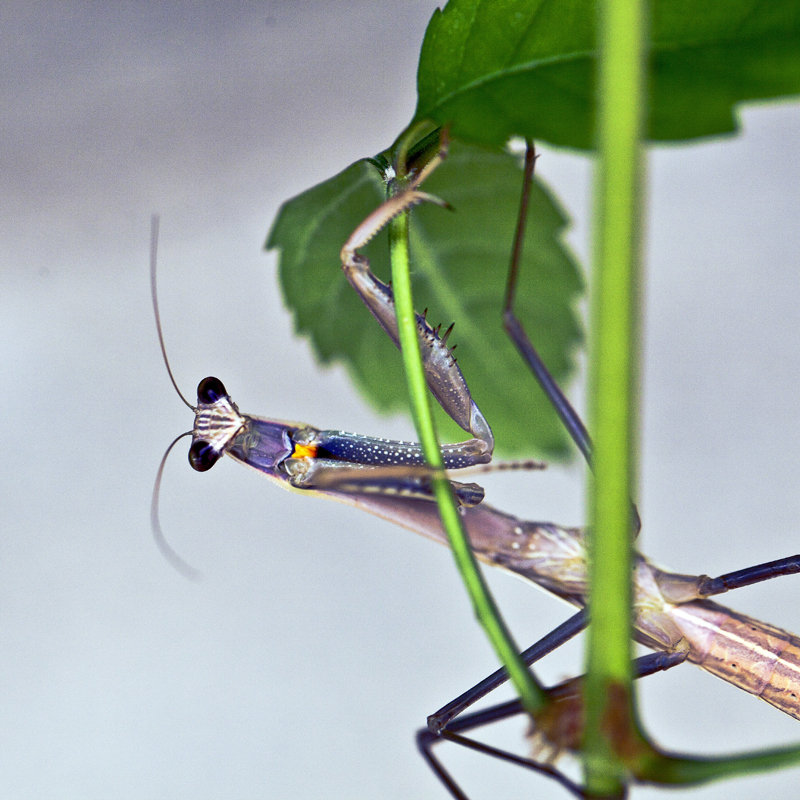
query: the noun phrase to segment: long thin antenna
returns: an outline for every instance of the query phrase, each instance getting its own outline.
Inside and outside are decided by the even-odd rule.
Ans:
[[[156,545],[164,557],[179,573],[192,580],[199,579],[200,573],[183,560],[168,543],[161,528],[159,516],[159,505],[160,487],[166,460],[176,443],[186,436],[192,435],[190,431],[179,435],[169,446],[162,457],[155,479],[151,501],[151,528]],[[171,382],[181,400],[193,411],[198,411],[185,397],[178,386],[170,366],[165,347],[158,304],[156,274],[158,237],[159,233],[159,217],[155,213],[151,218],[150,267],[151,294],[159,343],[165,365]]]
[[[161,480],[166,461],[173,447],[184,437],[190,436],[192,432],[188,431],[180,435],[173,440],[165,452],[159,466],[154,484],[151,502],[151,528],[155,542],[165,559],[180,573],[190,580],[198,580],[202,575],[182,559],[168,543],[161,528],[159,516],[159,501]]]
[[[165,365],[171,382],[177,393],[186,406],[196,412],[197,408],[189,402],[179,388],[170,366],[165,347],[158,304],[156,275],[157,255],[159,228],[159,216],[155,214],[151,217],[150,267],[151,293],[156,324],[159,343]]]

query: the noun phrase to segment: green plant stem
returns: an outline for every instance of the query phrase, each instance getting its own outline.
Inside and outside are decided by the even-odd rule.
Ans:
[[[800,763],[800,748],[796,746],[713,758],[661,752],[644,736],[637,719],[631,679],[631,587],[632,553],[629,497],[635,497],[638,359],[639,232],[642,226],[639,202],[642,179],[640,138],[643,103],[643,79],[644,3],[636,0],[606,0],[601,5],[599,30],[601,58],[599,86],[599,162],[596,193],[595,273],[591,317],[590,400],[594,447],[594,476],[590,492],[592,531],[589,541],[590,589],[584,752],[587,795],[594,797],[621,796],[628,775],[647,782],[676,785],[688,785]]]
[[[433,485],[443,524],[459,571],[465,584],[476,616],[505,668],[526,710],[534,714],[546,703],[546,695],[519,656],[519,652],[486,585],[471,549],[457,510],[449,482],[444,476],[434,480]],[[408,214],[404,213],[391,222],[389,229],[392,280],[398,323],[398,332],[416,429],[428,464],[434,469],[443,470],[443,463],[439,443],[434,428],[419,346],[410,282],[408,240]]]
[[[591,535],[589,541],[590,584],[586,698],[585,765],[588,791],[596,796],[616,796],[623,791],[624,771],[614,752],[619,748],[609,740],[609,717],[614,713],[614,726],[628,726],[628,732],[614,731],[626,738],[635,727],[631,683],[631,576],[632,562],[630,497],[635,496],[635,460],[638,301],[639,201],[641,178],[640,136],[643,100],[644,3],[637,0],[606,0],[600,4],[598,31],[601,57],[599,80],[599,158],[595,195],[595,268],[591,315],[590,416],[594,439],[594,476],[590,489]],[[611,698],[626,708],[610,709]]]

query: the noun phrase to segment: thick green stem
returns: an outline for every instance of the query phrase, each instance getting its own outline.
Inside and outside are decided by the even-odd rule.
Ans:
[[[518,650],[483,579],[463,528],[448,480],[443,477],[434,481],[434,490],[443,523],[458,568],[466,587],[476,615],[506,670],[526,709],[532,714],[540,709],[546,701],[546,695],[520,658]],[[406,212],[393,220],[389,228],[393,287],[402,355],[416,429],[428,464],[435,469],[443,469],[440,447],[434,428],[419,346],[410,282],[408,240],[408,216]]]
[[[619,797],[629,776],[648,783],[688,785],[800,763],[800,750],[797,746],[716,758],[702,758],[659,751],[639,729],[631,683],[631,578],[632,562],[630,497],[636,497],[636,453],[638,360],[639,236],[642,226],[639,201],[642,181],[640,136],[643,104],[643,50],[645,23],[644,3],[637,0],[606,0],[600,5],[599,30],[601,61],[599,80],[599,159],[596,192],[595,268],[591,320],[590,398],[592,427],[594,434],[594,475],[590,495],[592,533],[589,542],[590,570],[590,624],[588,638],[584,751],[587,794],[593,797]]]
[[[601,58],[599,80],[599,158],[595,195],[595,237],[594,282],[591,313],[590,416],[594,439],[594,475],[590,492],[591,526],[590,551],[590,622],[587,657],[585,761],[587,789],[596,796],[616,796],[623,790],[624,772],[615,754],[620,744],[611,741],[615,733],[628,740],[635,728],[631,690],[631,571],[632,563],[630,497],[635,496],[635,444],[637,425],[638,304],[641,161],[640,134],[643,100],[644,3],[637,0],[607,0],[601,3],[598,28]],[[610,709],[608,700],[613,697],[624,709]]]

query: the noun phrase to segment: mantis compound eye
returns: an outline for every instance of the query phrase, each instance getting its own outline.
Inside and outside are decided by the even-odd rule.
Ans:
[[[189,451],[189,463],[194,470],[201,472],[209,470],[217,461],[221,454],[214,448],[212,444],[203,440],[195,440],[192,444]]]
[[[220,399],[227,396],[227,392],[221,381],[217,377],[207,377],[200,381],[197,391],[199,405],[211,405],[215,403]]]

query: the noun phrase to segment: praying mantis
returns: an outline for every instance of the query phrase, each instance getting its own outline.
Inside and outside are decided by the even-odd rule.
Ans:
[[[196,414],[188,460],[195,470],[208,471],[224,453],[286,488],[342,501],[447,545],[447,541],[432,496],[432,482],[440,474],[426,466],[419,444],[317,428],[242,414],[219,379],[210,376],[199,383],[196,407],[182,396],[167,361],[158,310],[153,249],[151,281],[156,322],[167,371],[178,394]],[[634,573],[637,640],[665,654],[642,664],[642,674],[689,661],[800,720],[800,639],[787,632],[725,609],[707,598],[741,586],[800,571],[800,557],[794,556],[716,577],[669,574],[638,555]],[[534,582],[582,610],[528,652],[531,662],[571,637],[585,626],[586,556],[583,530],[526,521],[485,504],[479,484],[451,481],[461,516],[477,558]],[[450,332],[431,327],[424,314],[416,317],[428,387],[451,418],[471,437],[442,448],[444,468],[456,471],[490,464],[494,443],[491,427],[472,398],[466,381],[447,343]],[[389,337],[397,344],[398,334],[392,290],[373,275],[368,261],[359,252],[391,219],[421,203],[443,203],[419,188],[446,153],[442,151],[357,227],[342,247],[341,260],[345,277]],[[591,461],[591,441],[580,419],[548,372],[513,313],[513,284],[517,277],[513,268],[505,319],[510,335],[547,394],[583,455]],[[456,700],[429,719],[429,729],[417,737],[424,755],[454,797],[467,797],[430,752],[439,735],[466,743],[459,731],[486,721],[487,713],[460,723],[452,721],[456,714],[503,679],[499,674],[463,699]],[[574,729],[563,734],[557,727],[575,711],[568,710],[548,723],[540,719],[538,749],[543,758],[521,760],[557,779],[569,792],[582,797],[582,788],[551,766],[548,756],[580,748]],[[530,184],[535,156],[528,147],[523,198]],[[576,686],[568,684],[554,692],[574,699]],[[157,497],[154,493],[153,524],[159,534]],[[500,715],[520,710],[510,705],[495,712]]]

